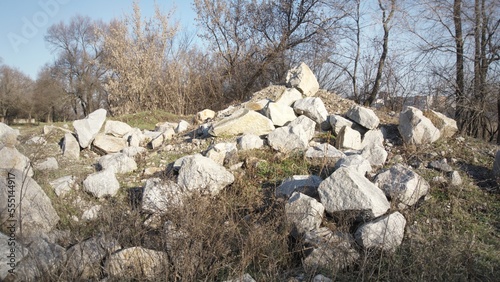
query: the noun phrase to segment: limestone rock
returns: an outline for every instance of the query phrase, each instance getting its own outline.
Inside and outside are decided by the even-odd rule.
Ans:
[[[294,110],[294,109],[289,106],[278,103],[272,103],[271,101],[266,109],[266,116],[272,121],[275,126],[283,126],[288,123],[294,120],[296,117]]]
[[[312,140],[315,134],[315,129],[316,123],[311,119],[306,116],[303,115],[298,117],[289,123],[288,126],[293,127],[300,125],[305,132],[307,136],[307,141]]]
[[[147,150],[145,148],[141,147],[129,146],[131,147],[127,147],[121,150],[121,153],[127,156],[132,158],[138,155],[144,154]]]
[[[213,110],[208,109],[204,109],[196,114],[196,119],[197,121],[202,123],[207,121],[208,120],[215,118],[216,114]]]
[[[381,130],[379,129],[373,129],[375,130],[370,130],[366,132],[363,136],[361,144],[361,147],[364,148],[368,146],[374,146],[374,145],[382,147],[384,146],[384,136]]]
[[[335,164],[335,169],[337,169],[341,167],[348,167],[352,169],[361,175],[367,175],[365,174],[371,172],[372,168],[369,162],[365,158],[358,154],[352,154],[354,155],[349,155],[342,158]]]
[[[361,156],[367,160],[370,164],[370,165],[375,167],[384,165],[386,161],[388,156],[388,152],[384,149],[384,147],[377,145],[369,145],[364,147],[364,148],[361,152]]]
[[[77,140],[75,136],[71,133],[66,133],[64,137],[62,148],[63,154],[66,157],[79,160],[80,155],[80,145]]]
[[[264,146],[264,142],[259,136],[252,134],[246,134],[238,138],[238,146],[241,150],[245,150],[258,149],[263,147]]]
[[[21,219],[23,226],[23,236],[27,238],[39,236],[52,230],[59,221],[59,216],[53,207],[50,199],[36,181],[21,171],[14,169],[0,169],[0,222],[7,222],[13,218],[9,217],[13,214],[15,219]],[[16,206],[15,212],[9,212],[8,203],[14,202]],[[8,199],[16,199],[13,201],[8,201]],[[1,150],[9,149],[5,147]],[[21,222],[17,222],[17,227]],[[19,227],[16,232],[20,232]]]
[[[73,126],[79,142],[81,148],[87,148],[91,143],[97,134],[100,130],[106,118],[107,111],[103,109],[99,109],[89,114],[85,119],[76,120],[73,122]]]
[[[15,129],[12,128],[5,124],[1,122],[0,123],[0,149],[5,146],[10,147],[14,147],[17,143],[17,138],[20,134],[19,130]]]
[[[59,197],[63,196],[72,190],[76,185],[76,180],[74,176],[69,175],[67,176],[61,177],[54,180],[49,183],[52,187],[54,190],[55,194]]]
[[[90,193],[97,198],[101,198],[107,196],[114,196],[119,191],[120,185],[117,179],[113,170],[102,170],[104,171],[97,172],[90,175],[83,181],[84,190]]]
[[[289,126],[282,127],[275,130],[268,134],[268,141],[270,146],[274,149],[283,153],[287,153],[298,150],[305,150],[308,146],[308,137],[301,125],[291,127]]]
[[[379,125],[380,121],[376,114],[370,109],[357,105],[353,105],[348,111],[346,114],[347,117],[355,122],[368,129],[375,129]]]
[[[297,88],[303,95],[308,96],[314,96],[319,89],[319,84],[314,74],[306,64],[302,62],[299,66],[288,71],[286,77],[286,81],[287,87],[293,88]]]
[[[228,185],[234,182],[234,176],[222,166],[216,163],[209,158],[197,154],[185,158],[182,162],[179,172],[177,183],[184,191],[194,191],[207,192],[212,195],[216,195],[224,188]]]
[[[336,147],[340,149],[345,149],[362,150],[361,135],[358,131],[346,126],[344,126],[340,131],[338,135],[337,136],[336,143]]]
[[[354,125],[355,124],[351,121],[339,115],[334,115],[336,114],[328,116],[328,121],[330,124],[330,125],[332,128],[335,135],[338,135],[342,128],[342,127],[346,126],[352,128]]]
[[[207,157],[211,159],[221,166],[225,164],[226,163],[230,162],[230,160],[236,156],[237,152],[237,150],[236,143],[229,142],[227,143],[219,143],[212,146],[208,149],[206,154],[204,155]]]
[[[107,135],[101,134],[97,134],[93,142],[93,146],[106,154],[119,152],[123,149],[127,147],[127,145],[126,141],[122,138],[115,137]]]
[[[53,157],[49,157],[49,158],[37,163],[34,165],[34,169],[39,170],[55,170],[59,169],[58,163],[56,159]]]
[[[100,210],[101,212],[102,206],[100,205],[94,205],[84,211],[82,215],[82,220],[88,220],[86,221],[95,220],[99,215]]]
[[[441,172],[450,173],[453,171],[453,168],[448,164],[446,159],[439,159],[441,160],[436,160],[429,162],[429,167]]]
[[[98,162],[102,170],[110,170],[116,173],[122,174],[131,172],[137,169],[137,164],[134,159],[122,153],[114,153],[112,154],[105,155],[99,158]]]
[[[175,133],[181,133],[185,131],[189,128],[190,124],[186,121],[185,120],[181,120],[178,124],[176,128],[175,129]]]
[[[294,192],[288,200],[285,206],[285,211],[287,220],[293,224],[297,232],[300,234],[316,229],[320,227],[325,209],[323,205],[315,199],[304,194],[298,192]]]
[[[287,88],[275,102],[278,104],[281,104],[287,106],[292,106],[294,102],[303,98],[302,93],[295,88]]]
[[[159,178],[151,178],[146,181],[142,198],[142,209],[147,212],[161,214],[166,212],[168,208],[173,206],[182,205],[182,201],[183,193],[181,187],[174,182],[169,180],[163,181]]]
[[[106,261],[105,270],[111,277],[116,278],[128,279],[132,278],[141,279],[153,279],[160,276],[165,270],[168,260],[167,254],[163,252],[147,249],[140,247],[133,247],[121,250],[111,255]]]
[[[251,111],[247,109],[242,109],[233,113],[231,116],[227,117],[213,125],[212,129],[210,130],[210,134],[214,136],[248,134],[263,135],[267,134],[275,129],[273,122],[266,117],[254,111]]]
[[[424,114],[440,132],[440,136],[443,138],[449,138],[453,136],[458,130],[457,122],[454,119],[450,118],[443,114],[432,110],[428,110],[430,111],[425,111]]]
[[[126,123],[119,121],[107,120],[105,125],[104,132],[105,134],[109,134],[120,138],[126,135],[133,130],[131,126]]]
[[[326,211],[332,213],[342,211],[358,211],[360,215],[371,218],[383,215],[390,207],[388,200],[381,190],[362,175],[349,168],[341,167],[321,183],[318,189],[321,201],[325,207]]]
[[[287,178],[282,181],[281,185],[276,188],[276,196],[279,197],[283,196],[287,198],[291,196],[295,192],[299,192],[311,197],[315,197],[318,193],[317,190],[319,186],[322,181],[321,177],[314,175],[294,175]]]
[[[399,202],[404,205],[401,207],[411,206],[415,204],[419,199],[427,194],[430,188],[430,187],[426,180],[410,169],[405,167],[401,164],[397,164],[386,171],[378,174],[375,180],[375,184],[383,190],[388,197]]]
[[[322,128],[326,127],[324,123],[327,123],[327,119],[328,113],[325,107],[323,102],[320,98],[316,97],[308,97],[295,101],[293,108],[298,115],[304,115],[308,117],[317,123],[317,125]]]
[[[440,138],[440,131],[434,126],[430,120],[423,115],[422,111],[416,108],[412,107],[407,107],[400,115],[399,120],[399,124],[398,129],[405,143],[410,144],[419,145],[423,144],[432,143],[436,141]]]
[[[28,252],[28,249],[24,248],[18,241],[15,246],[9,245],[9,239],[14,237],[4,234],[0,232],[0,281],[6,281],[4,280],[9,274],[9,270],[14,269],[15,272],[17,267],[16,263],[22,261],[25,256]]]
[[[376,248],[388,251],[393,251],[401,245],[404,236],[404,232],[406,224],[406,220],[402,214],[398,212],[396,212],[377,219],[371,222],[366,223],[359,227],[355,234],[356,241],[365,248]]]
[[[8,170],[12,169],[22,171],[26,176],[33,177],[33,170],[31,166],[30,161],[27,157],[20,153],[17,149],[13,147],[5,146],[0,151],[0,169],[4,169]]]
[[[339,159],[345,157],[345,154],[333,146],[327,143],[323,143],[311,142],[310,146],[307,150],[304,157],[308,160],[316,162],[323,162],[326,164],[332,165],[336,163]]]

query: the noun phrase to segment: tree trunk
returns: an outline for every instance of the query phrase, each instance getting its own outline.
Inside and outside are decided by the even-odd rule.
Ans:
[[[464,73],[464,45],[462,29],[461,9],[462,5],[462,0],[455,0],[453,10],[454,18],[455,34],[456,56],[456,75],[455,96],[456,102],[455,117],[460,131],[463,132],[465,120],[464,119],[464,106],[465,100],[464,93],[465,87],[464,80],[465,82]]]

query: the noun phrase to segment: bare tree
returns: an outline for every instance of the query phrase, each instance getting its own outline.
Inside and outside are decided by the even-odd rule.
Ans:
[[[32,101],[33,87],[33,83],[32,79],[17,69],[4,65],[0,66],[0,112],[4,119],[8,121],[18,117],[31,117],[34,107]]]

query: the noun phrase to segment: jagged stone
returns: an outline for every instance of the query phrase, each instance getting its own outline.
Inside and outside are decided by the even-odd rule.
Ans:
[[[67,176],[61,177],[52,181],[49,183],[52,187],[54,190],[55,194],[59,197],[63,196],[69,192],[76,187],[76,180],[74,176],[69,175]]]
[[[102,206],[100,205],[94,205],[84,211],[82,215],[82,220],[91,221],[89,220],[94,220],[98,217],[100,210],[101,212]]]
[[[463,182],[459,172],[457,171],[453,171],[450,176],[451,180],[451,184],[454,186],[458,186],[462,185]]]
[[[0,123],[0,149],[1,149],[5,146],[10,147],[12,148],[16,146],[17,142],[17,137],[20,135],[19,130],[15,129],[12,128],[5,124],[1,122]]]
[[[208,109],[204,109],[196,114],[196,119],[197,121],[202,123],[207,121],[208,120],[215,118],[216,114],[215,111]]]
[[[87,148],[91,143],[100,130],[106,118],[107,111],[103,109],[99,109],[89,114],[85,119],[76,120],[73,122],[73,126],[81,148]]]
[[[148,144],[151,149],[156,149],[162,145],[165,139],[162,133],[150,141],[149,144]]]
[[[10,170],[11,169],[22,171],[24,175],[31,177],[33,176],[33,170],[29,159],[18,151],[15,147],[4,146],[0,151],[0,169]]]
[[[264,146],[264,142],[259,136],[252,134],[246,134],[238,138],[238,147],[242,150],[260,149]]]
[[[374,129],[374,130],[370,130],[364,133],[361,144],[361,147],[364,148],[368,146],[372,146],[374,145],[382,147],[384,146],[384,136],[381,129]]]
[[[300,234],[319,228],[322,222],[323,216],[325,209],[323,205],[315,199],[299,192],[294,192],[288,200],[288,201],[285,205],[285,213],[288,221],[294,225],[296,232]]]
[[[7,276],[11,277],[13,276],[8,274],[17,273],[17,263],[23,260],[23,259],[28,253],[28,249],[21,245],[21,243],[15,239],[16,237],[9,234],[7,235],[0,232],[0,281],[5,281]],[[11,243],[14,242],[14,245]]]
[[[413,206],[417,201],[428,193],[430,187],[426,180],[410,169],[405,167],[401,164],[397,164],[384,172],[378,174],[375,180],[375,184],[383,190],[385,194],[393,200],[396,200],[404,206],[400,207]]]
[[[105,155],[99,158],[98,162],[102,170],[111,170],[115,173],[123,174],[131,172],[137,169],[137,164],[134,159],[122,153],[114,153],[112,154]]]
[[[318,194],[317,190],[319,186],[323,179],[321,177],[314,175],[294,175],[287,178],[282,181],[281,185],[276,188],[276,196],[281,197],[283,196],[287,198],[291,196],[295,192],[299,192],[311,197],[316,197]]]
[[[166,253],[140,247],[133,247],[124,249],[112,254],[106,261],[105,268],[107,273],[113,278],[117,278],[128,279],[133,278],[150,280],[159,277],[162,273],[164,274],[168,261],[168,257]]]
[[[12,223],[12,220],[19,227],[22,221],[22,236],[26,238],[39,236],[52,230],[59,221],[59,216],[53,207],[50,199],[36,181],[21,171],[16,169],[0,169],[0,222],[7,222]],[[16,208],[15,211],[9,211],[13,208],[8,204],[14,203]],[[16,228],[16,235],[20,235],[20,228]],[[5,147],[1,150],[9,149]]]
[[[212,146],[208,149],[205,155],[207,157],[211,159],[220,165],[223,165],[236,156],[237,152],[237,150],[236,143],[227,142],[229,143],[219,143]]]
[[[34,166],[34,169],[39,170],[55,170],[59,169],[59,166],[57,161],[54,157],[50,157],[38,163],[37,162]]]
[[[342,158],[335,164],[335,169],[337,169],[341,167],[347,167],[352,169],[358,173],[362,175],[367,175],[365,174],[371,172],[372,168],[368,160],[365,159],[365,158],[358,154],[352,154],[354,155],[349,155]]]
[[[344,126],[340,131],[336,139],[336,147],[340,149],[345,149],[362,150],[361,135],[358,131],[351,128],[347,126]]]
[[[367,249],[374,248],[381,249],[387,251],[393,251],[401,245],[404,236],[404,232],[406,224],[406,220],[402,214],[398,212],[394,212],[392,214],[384,216],[373,221],[364,224],[358,228],[355,234],[356,241],[362,246]]]
[[[62,146],[63,155],[66,157],[79,160],[80,155],[80,145],[77,140],[75,136],[71,133],[66,133],[64,137],[63,143]]]
[[[275,102],[278,104],[281,104],[287,106],[292,106],[294,102],[303,98],[301,92],[295,88],[287,88]]]
[[[303,95],[308,96],[314,96],[319,89],[319,84],[314,74],[306,64],[302,62],[300,65],[288,71],[286,77],[286,81],[287,87],[293,88],[297,88]]]
[[[453,170],[453,168],[448,164],[446,159],[439,159],[441,160],[437,160],[429,162],[429,167],[442,172],[451,173]]]
[[[123,149],[127,147],[126,139],[115,137],[107,135],[101,134],[97,134],[94,139],[92,143],[94,147],[103,152],[106,154],[119,152]]]
[[[453,119],[448,117],[441,113],[431,110],[429,110],[424,112],[424,114],[440,132],[440,136],[443,138],[449,138],[453,136],[458,130],[457,122]]]
[[[197,154],[184,158],[180,167],[177,183],[184,191],[194,191],[207,192],[212,195],[216,195],[224,188],[228,185],[234,182],[234,176],[222,166],[216,163],[209,158]]]
[[[289,106],[277,103],[270,102],[272,103],[269,103],[265,111],[266,112],[266,116],[271,120],[275,126],[283,126],[297,118],[295,114],[294,109]]]
[[[166,122],[160,122],[155,125],[155,129],[154,132],[164,132],[170,129],[175,130],[175,129],[178,125],[178,123]]]
[[[355,122],[368,129],[375,129],[379,125],[380,121],[376,114],[370,109],[357,105],[353,105],[348,111],[346,114],[347,117]]]
[[[384,149],[384,147],[377,145],[369,145],[364,147],[364,148],[361,152],[361,156],[367,160],[370,164],[370,165],[375,167],[384,165],[386,161],[388,156],[388,152]]]
[[[178,124],[176,128],[175,129],[175,133],[181,133],[185,131],[189,128],[190,124],[186,121],[185,120],[181,120]]]
[[[47,144],[47,140],[44,137],[40,136],[35,136],[26,141],[26,144],[31,145],[45,145]]]
[[[209,133],[214,136],[229,135],[252,134],[259,135],[263,135],[267,134],[275,129],[273,122],[266,117],[254,111],[251,111],[247,109],[242,109],[235,112],[230,116],[213,125]]]
[[[132,127],[126,123],[119,121],[107,120],[105,125],[104,132],[105,134],[109,134],[120,138],[126,135],[131,131],[132,131]]]
[[[151,213],[162,214],[166,212],[169,207],[175,206],[182,205],[182,198],[185,194],[182,190],[180,186],[176,183],[170,180],[163,181],[159,178],[151,178],[146,181],[142,198],[142,209],[147,212]]]
[[[310,145],[305,154],[305,158],[310,161],[317,162],[322,162],[326,164],[332,165],[336,163],[339,159],[345,157],[345,154],[333,146],[328,143],[323,143],[311,142]]]
[[[260,99],[262,100],[255,101],[251,101],[244,103],[244,108],[248,110],[259,112],[262,112],[266,110],[271,100],[267,99]]]
[[[288,126],[293,127],[300,125],[305,132],[307,136],[307,140],[309,141],[314,137],[315,133],[315,129],[316,123],[311,119],[304,115],[298,117],[289,123]]]
[[[119,189],[120,185],[117,179],[113,170],[102,170],[104,171],[97,172],[89,175],[83,182],[83,186],[85,191],[90,193],[97,198],[101,198],[107,196],[115,196]]]
[[[335,115],[335,114],[327,117],[329,123],[332,128],[335,135],[338,135],[342,128],[342,127],[346,126],[352,128],[354,125],[355,124],[351,121],[339,115]]]
[[[281,152],[285,153],[289,153],[293,151],[300,150],[306,150],[309,142],[308,137],[306,133],[301,125],[291,127],[289,126],[282,127],[275,130],[268,134],[268,141],[270,146],[274,149]]]
[[[384,214],[389,209],[390,205],[385,195],[381,190],[362,175],[349,168],[341,167],[321,183],[318,189],[321,201],[325,207],[327,212],[332,213],[342,211],[355,211],[364,217],[374,218]]]
[[[326,126],[328,113],[325,107],[323,102],[320,98],[316,97],[307,97],[302,99],[295,101],[293,108],[295,112],[299,115],[304,115],[315,121],[320,128],[325,128]],[[328,126],[329,128],[329,123]]]
[[[398,129],[405,143],[410,144],[419,145],[428,143],[432,143],[436,141],[440,138],[440,131],[434,126],[430,120],[423,115],[422,111],[416,108],[412,107],[407,107],[400,115],[399,120],[399,124]]]
[[[148,151],[146,149],[142,147],[138,147],[130,146],[131,147],[127,147],[121,150],[121,153],[129,157],[133,157],[132,158],[138,155],[144,154],[144,153]]]

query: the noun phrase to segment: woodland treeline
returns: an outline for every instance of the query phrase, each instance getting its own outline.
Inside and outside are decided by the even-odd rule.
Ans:
[[[389,110],[400,110],[404,101],[416,96],[432,97],[436,108],[456,119],[462,133],[494,141],[499,140],[500,82],[500,2],[495,0],[237,0],[194,0],[192,4],[197,14],[197,34],[190,33],[177,23],[174,11],[163,11],[157,7],[152,17],[143,16],[137,2],[133,4],[129,15],[106,22],[76,14],[70,21],[53,24],[44,38],[57,60],[47,63],[33,80],[16,68],[0,64],[0,114],[8,120],[15,117],[33,117],[43,121],[69,120],[82,117],[98,108],[106,108],[113,115],[160,109],[179,114],[190,114],[205,108],[220,109],[231,103],[246,100],[250,94],[271,84],[283,84],[287,70],[302,61],[309,65],[318,78],[321,87],[365,105],[382,102]]]

